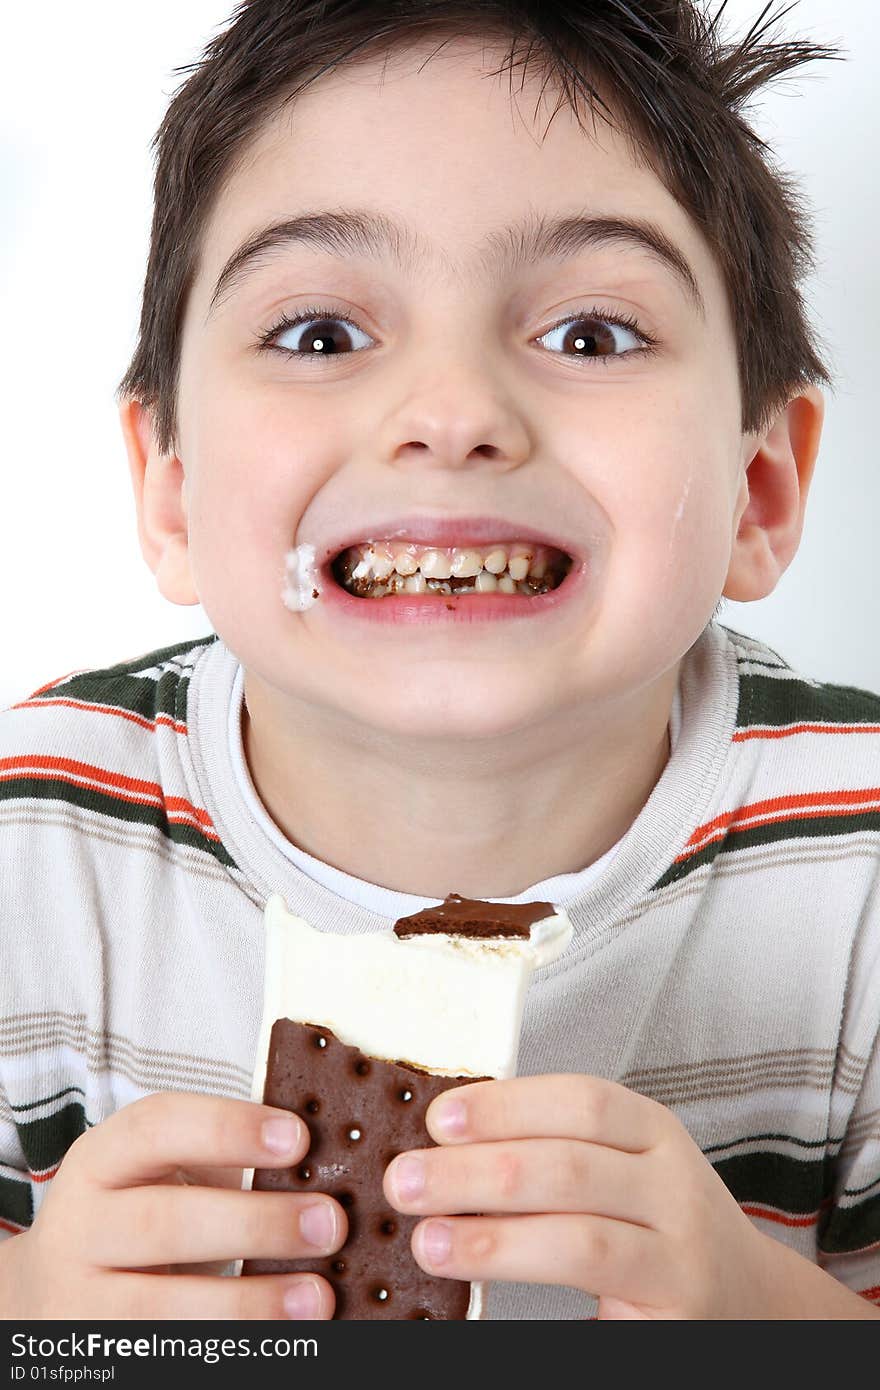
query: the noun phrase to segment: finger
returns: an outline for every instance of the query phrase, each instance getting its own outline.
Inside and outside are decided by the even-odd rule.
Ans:
[[[464,1217],[420,1223],[413,1232],[411,1247],[415,1260],[430,1274],[467,1280],[496,1280],[567,1285],[595,1295],[608,1294],[641,1303],[659,1304],[670,1296],[673,1274],[664,1258],[668,1246],[661,1235],[644,1227],[595,1216],[566,1214],[488,1218]]]
[[[509,1143],[482,1143],[408,1151],[395,1158],[386,1171],[383,1186],[386,1197],[400,1211],[408,1214],[488,1212],[585,1212],[646,1225],[652,1224],[651,1185],[647,1180],[648,1155],[626,1153],[588,1142],[567,1140],[524,1139]]]
[[[88,1181],[107,1187],[124,1187],[174,1175],[180,1168],[279,1167],[297,1162],[307,1152],[310,1138],[307,1126],[297,1115],[253,1102],[198,1094],[159,1092],[124,1106],[75,1142],[64,1161],[73,1160]],[[266,1126],[280,1122],[290,1130],[289,1147],[279,1152],[269,1146],[270,1133]]]
[[[335,1295],[329,1283],[316,1274],[258,1275],[243,1277],[219,1277],[138,1273],[113,1273],[113,1318],[154,1321],[175,1320],[226,1320],[332,1319],[335,1309]],[[305,1306],[296,1303],[289,1311],[285,1301],[294,1291]]]
[[[426,1113],[427,1130],[438,1143],[455,1143],[543,1136],[586,1140],[631,1153],[643,1152],[652,1147],[669,1128],[671,1114],[666,1107],[615,1082],[587,1075],[562,1074],[533,1076],[473,1083],[447,1091],[431,1103]]]
[[[89,1239],[89,1263],[108,1268],[127,1268],[244,1258],[289,1259],[325,1255],[337,1250],[348,1236],[348,1220],[343,1208],[333,1198],[319,1194],[245,1192],[201,1187],[151,1186],[146,1185],[105,1193],[101,1224]]]
[[[204,1166],[190,1165],[185,1169],[180,1169],[174,1178],[183,1185],[192,1185],[241,1190],[243,1175],[243,1169],[239,1167]]]

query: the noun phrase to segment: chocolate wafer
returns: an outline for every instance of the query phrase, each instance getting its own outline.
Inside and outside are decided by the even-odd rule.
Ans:
[[[340,1041],[331,1030],[281,1019],[272,1026],[264,1103],[296,1112],[307,1123],[311,1141],[306,1159],[290,1169],[257,1169],[253,1183],[254,1190],[329,1193],[345,1208],[349,1224],[348,1239],[340,1251],[325,1259],[245,1260],[242,1274],[312,1271],[323,1275],[335,1290],[337,1319],[465,1319],[472,1289],[468,1282],[436,1278],[426,1274],[411,1256],[410,1237],[419,1217],[402,1215],[389,1205],[382,1189],[384,1171],[393,1158],[404,1150],[434,1146],[425,1127],[425,1111],[434,1097],[462,1082],[457,1078],[439,1077],[410,1066],[374,1059]]]

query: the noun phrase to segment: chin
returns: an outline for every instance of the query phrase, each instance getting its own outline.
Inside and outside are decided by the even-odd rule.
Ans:
[[[549,714],[545,703],[536,703],[534,689],[519,700],[511,690],[493,690],[484,683],[478,688],[465,692],[466,681],[463,676],[453,690],[412,690],[403,698],[398,691],[386,700],[376,700],[374,690],[368,703],[360,704],[356,713],[359,721],[381,729],[392,736],[447,742],[479,742],[521,733],[544,720]]]

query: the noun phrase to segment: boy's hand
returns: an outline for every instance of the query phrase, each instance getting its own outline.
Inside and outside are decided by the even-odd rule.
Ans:
[[[332,1317],[335,1303],[331,1285],[316,1274],[288,1274],[217,1278],[220,1268],[239,1257],[282,1259],[317,1257],[337,1250],[347,1237],[347,1218],[341,1206],[328,1196],[239,1190],[244,1167],[287,1167],[301,1160],[310,1145],[307,1127],[297,1116],[248,1101],[184,1093],[158,1093],[129,1104],[78,1138],[67,1152],[31,1228],[0,1245],[0,1315],[20,1319],[169,1319],[252,1320]],[[286,1149],[267,1148],[265,1123],[275,1121],[293,1129]],[[322,1241],[304,1213],[329,1213],[331,1234]],[[313,1306],[285,1306],[289,1291],[312,1292]]]
[[[442,1221],[421,1222],[412,1234],[412,1253],[427,1273],[467,1280],[523,1281],[571,1286],[599,1297],[599,1318],[730,1319],[807,1316],[793,1291],[802,1268],[810,1298],[829,1287],[831,1316],[858,1316],[861,1299],[808,1261],[757,1231],[677,1117],[667,1107],[611,1081],[585,1075],[547,1075],[468,1084],[433,1100],[426,1114],[427,1129],[440,1146],[398,1156],[385,1170],[385,1196],[404,1214],[445,1215]],[[420,1197],[403,1185],[420,1174],[424,1184]],[[448,1218],[446,1213],[492,1213]]]

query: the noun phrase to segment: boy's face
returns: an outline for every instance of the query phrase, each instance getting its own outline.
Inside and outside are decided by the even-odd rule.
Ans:
[[[738,522],[748,500],[743,474],[756,442],[742,436],[734,338],[721,276],[702,236],[653,173],[635,163],[624,140],[598,121],[594,140],[563,104],[543,138],[553,104],[539,105],[540,82],[534,77],[511,98],[507,77],[484,77],[501,52],[458,40],[420,67],[436,45],[323,77],[265,132],[223,192],[209,226],[184,325],[179,403],[181,472],[171,461],[166,506],[184,506],[194,594],[167,593],[181,602],[199,597],[217,631],[266,690],[388,733],[468,738],[520,730],[578,710],[599,718],[660,682],[701,634],[726,583]],[[458,600],[470,623],[435,602],[432,620],[420,624],[368,621],[366,610],[395,599],[363,600],[345,610],[323,598],[302,614],[282,605],[285,554],[297,543],[312,543],[321,562],[346,539],[388,536],[392,519],[415,514],[431,518],[493,518],[538,528],[587,563],[584,577],[556,607],[491,622],[478,617],[479,597]],[[424,247],[426,259],[334,255],[302,241],[260,257],[208,313],[216,280],[231,254],[260,228],[308,212],[344,208],[378,212],[407,226]],[[649,221],[679,250],[696,277],[703,311],[678,275],[650,251],[622,241],[585,247],[565,258],[487,269],[488,239],[536,214],[548,219],[581,215]],[[278,319],[316,304],[356,325],[333,324],[335,356],[301,361],[255,347]],[[582,357],[584,314],[634,317],[658,345],[652,354],[627,355],[643,343],[633,330],[606,325],[597,330],[602,356]],[[317,336],[302,326],[279,334],[281,347],[304,348]]]

